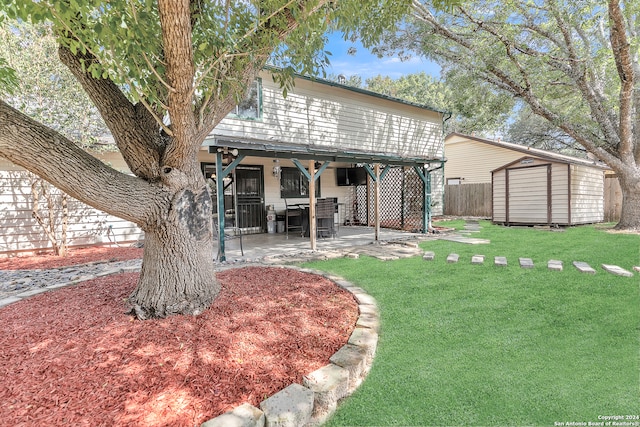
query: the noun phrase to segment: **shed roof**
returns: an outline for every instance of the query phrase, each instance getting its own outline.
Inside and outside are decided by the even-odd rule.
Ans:
[[[445,144],[451,137],[461,137],[476,142],[490,145],[526,154],[531,156],[553,161],[592,167],[603,169],[610,169],[606,164],[598,160],[587,159],[566,155],[559,153],[535,148],[499,140],[493,140],[454,132],[445,137]],[[519,162],[522,159],[518,159],[515,163]],[[502,166],[507,167],[512,164]]]

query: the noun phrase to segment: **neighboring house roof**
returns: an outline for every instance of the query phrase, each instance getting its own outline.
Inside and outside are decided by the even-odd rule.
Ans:
[[[448,140],[454,137],[459,137],[476,142],[490,145],[523,153],[527,155],[545,159],[548,160],[594,167],[605,169],[610,169],[606,164],[598,160],[581,158],[573,156],[566,155],[559,153],[535,148],[513,143],[497,140],[488,139],[454,132],[445,137],[445,145]]]

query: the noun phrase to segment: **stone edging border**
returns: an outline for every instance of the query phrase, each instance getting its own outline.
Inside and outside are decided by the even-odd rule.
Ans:
[[[295,383],[278,392],[260,403],[260,409],[247,403],[204,423],[199,427],[257,427],[272,426],[285,427],[318,426],[325,422],[335,411],[339,401],[351,395],[360,385],[370,371],[377,346],[380,325],[379,312],[375,299],[369,295],[365,291],[340,277],[316,270],[291,266],[269,266],[273,268],[291,269],[324,277],[352,294],[358,303],[359,315],[356,325],[347,343],[331,356],[329,364],[303,377],[302,385]]]

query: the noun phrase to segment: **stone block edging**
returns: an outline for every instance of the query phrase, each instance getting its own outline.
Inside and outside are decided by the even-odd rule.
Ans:
[[[339,402],[353,393],[360,385],[370,371],[377,346],[380,327],[379,311],[375,300],[362,289],[338,276],[332,275],[321,271],[293,266],[277,266],[276,268],[291,269],[324,277],[352,294],[358,304],[359,316],[354,329],[347,343],[331,356],[328,364],[321,368],[304,376],[302,385],[294,383],[261,402],[260,409],[246,403],[226,413],[205,422],[200,427],[268,427],[272,426],[283,427],[319,426],[327,420],[335,411]]]

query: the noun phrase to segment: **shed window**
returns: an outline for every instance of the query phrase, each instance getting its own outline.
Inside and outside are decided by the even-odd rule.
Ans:
[[[304,198],[309,197],[309,183],[305,176],[296,168],[284,167],[281,171],[280,187],[281,191],[281,198]],[[316,197],[320,198],[320,179],[317,179],[315,189]]]

